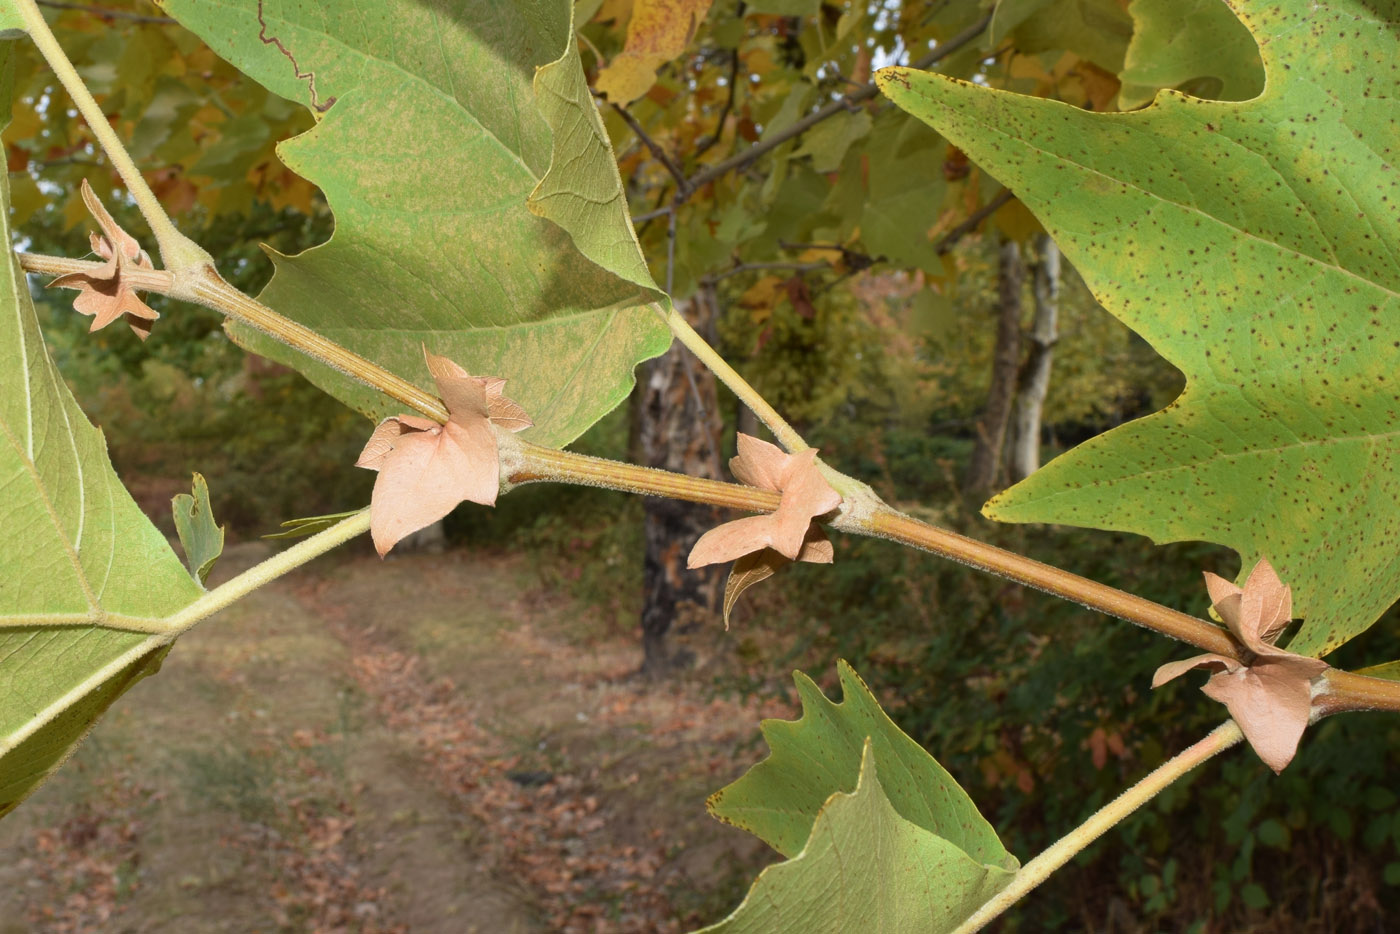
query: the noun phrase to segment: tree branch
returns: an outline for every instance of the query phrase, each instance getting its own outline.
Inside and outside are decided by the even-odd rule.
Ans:
[[[614,103],[610,105],[638,138],[676,181],[679,189],[685,186],[686,180],[683,172],[667,151],[651,138],[632,114],[626,108]]]
[[[953,228],[937,242],[936,251],[939,255],[945,254],[965,236],[974,231],[981,223],[1014,198],[1014,194],[1009,189],[1003,188],[999,193]]]
[[[1057,596],[1230,658],[1241,658],[1241,648],[1226,630],[1197,618],[1072,573],[920,521],[892,509],[870,494],[873,505],[839,514],[830,523],[841,531],[884,538],[924,550]],[[441,423],[449,418],[443,403],[435,396],[248,297],[223,280],[210,265],[192,290],[167,270],[126,269],[122,274],[135,290],[154,292],[201,304],[241,320],[315,359],[321,360]],[[764,512],[776,510],[780,497],[770,492],[736,484],[707,480],[541,447],[517,440],[520,463],[507,474],[507,483],[516,484],[552,480]],[[1323,715],[1349,710],[1384,710],[1400,712],[1400,682],[1328,669],[1317,703]],[[16,254],[24,270],[49,275],[100,272],[105,263],[23,253]],[[733,370],[686,325],[672,325],[672,331],[720,376]],[[766,410],[776,420],[769,424],[781,442],[794,452],[806,449],[805,443],[772,410]],[[864,486],[844,475],[831,473],[841,491]],[[765,410],[754,408],[766,423]],[[748,385],[733,373],[738,385]]]
[[[691,176],[682,189],[678,190],[675,204],[682,203],[701,187],[731,171],[745,167],[763,155],[838,113],[846,111],[878,94],[878,87],[871,82],[830,103],[784,130],[764,138],[743,152],[722,161]],[[926,69],[969,44],[980,36],[990,22],[991,16],[989,11],[982,19],[957,36],[933,49],[909,66],[918,69]]]

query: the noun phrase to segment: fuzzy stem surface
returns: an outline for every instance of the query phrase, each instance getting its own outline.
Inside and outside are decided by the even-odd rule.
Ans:
[[[55,37],[34,0],[11,0],[25,25],[26,30],[68,93],[144,216],[157,242],[163,264],[168,269],[178,271],[213,262],[209,254],[177,229],[156,197]]]

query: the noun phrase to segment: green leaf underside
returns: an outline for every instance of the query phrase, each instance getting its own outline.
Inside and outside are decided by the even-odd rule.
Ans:
[[[855,671],[843,660],[837,667],[844,698],[840,704],[831,702],[811,679],[798,671],[795,681],[803,707],[803,717],[797,721],[765,720],[760,727],[772,753],[738,780],[711,796],[706,805],[714,817],[755,834],[785,856],[794,857],[806,844],[819,811],[833,793],[853,791],[859,776],[862,751],[868,739],[882,770],[882,785],[894,809],[903,819],[946,840],[978,862],[1013,870],[1018,866],[969,797],[937,761],[892,722]]]
[[[202,587],[224,547],[224,530],[215,523],[210,504],[207,482],[201,474],[194,473],[192,494],[177,494],[172,500],[172,509],[178,537],[186,554],[187,564],[192,575]]]
[[[551,164],[552,134],[535,106],[531,85],[536,68],[557,59],[570,43],[568,0],[459,4],[387,0],[367,6],[307,0],[266,0],[261,10],[267,33],[291,53],[296,65],[274,44],[261,41],[258,0],[165,0],[162,6],[228,60],[278,95],[310,105],[312,72],[317,105],[335,99],[312,130],[278,147],[287,165],[322,188],[336,216],[336,232],[328,243],[293,257],[273,255],[278,272],[260,298],[272,307],[431,391],[421,346],[453,359],[473,374],[508,378],[508,392],[536,421],[528,440],[554,446],[566,444],[627,396],[635,363],[664,351],[670,335],[655,313],[639,304],[655,296],[588,261],[561,227],[529,212],[526,201]],[[297,368],[337,398],[375,418],[399,412],[403,405],[240,326],[230,331],[244,346]]]
[[[670,304],[651,276],[632,225],[626,196],[609,139],[587,83],[577,49],[577,42],[572,33],[563,56],[536,71],[533,86],[537,104],[553,135],[550,169],[529,196],[529,210],[565,228],[580,251],[595,263],[643,289],[645,297]]]
[[[0,576],[0,816],[8,813],[61,763],[104,710],[135,681],[155,670],[167,647],[165,637],[103,626],[151,627],[195,600],[201,592],[157,529],[143,515],[112,470],[101,433],[86,420],[51,361],[42,340],[23,274],[12,256],[0,261],[0,435],[0,527],[3,531],[4,574]],[[12,44],[0,44],[4,75],[0,90],[5,124],[9,114]],[[13,241],[8,222],[9,189],[7,180],[0,182],[0,227],[5,245]]]
[[[345,519],[355,515],[362,510],[353,510],[345,512],[319,516],[299,518],[285,521],[280,524],[283,531],[260,536],[265,539],[292,539],[312,535],[333,527]]]
[[[1059,523],[1139,532],[1159,542],[1206,539],[1236,548],[1246,569],[1265,556],[1294,589],[1295,609],[1305,620],[1289,649],[1323,655],[1366,629],[1400,590],[1400,308],[1400,179],[1393,156],[1400,141],[1400,44],[1395,41],[1400,4],[1243,0],[1236,7],[1259,44],[1268,84],[1260,98],[1242,103],[1202,101],[1167,90],[1149,108],[1129,114],[1097,114],[902,69],[881,72],[881,87],[896,103],[922,117],[1003,181],[1041,218],[1107,309],[1136,330],[1187,376],[1187,388],[1171,407],[1084,443],[989,503],[985,512],[999,521]]]
[[[821,806],[803,850],[790,860],[767,868],[760,874],[742,904],[727,919],[704,929],[705,934],[797,934],[947,934],[1011,881],[1015,873],[999,867],[979,864],[953,843],[901,817],[886,795],[877,761],[872,742],[861,747],[858,783],[851,793],[836,792]]]
[[[1128,9],[1135,26],[1125,57],[1119,103],[1121,109],[1132,109],[1149,102],[1159,88],[1178,88],[1202,97],[1221,100],[1248,100],[1263,90],[1263,72],[1257,47],[1250,33],[1222,0],[1133,0]]]
[[[1356,673],[1382,679],[1400,681],[1400,660],[1378,665],[1358,670]]]

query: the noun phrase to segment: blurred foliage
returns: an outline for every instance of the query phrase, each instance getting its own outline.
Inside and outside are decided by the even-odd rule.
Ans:
[[[727,310],[719,326],[723,350],[772,402],[806,428],[827,459],[922,517],[1193,613],[1205,609],[1202,569],[1234,576],[1230,552],[1196,543],[1157,548],[1132,535],[991,525],[963,504],[956,485],[990,369],[997,236],[1026,237],[1035,222],[1011,204],[947,257],[934,244],[996,192],[998,186],[920,123],[874,101],[708,185],[678,211],[673,269],[677,295],[719,276]],[[1154,667],[1187,651],[1162,637],[887,542],[839,537],[833,567],[796,568],[744,597],[729,639],[740,672],[725,690],[780,691],[790,667],[829,671],[836,656],[849,659],[904,728],[955,773],[1016,854],[1031,855],[1223,716],[1187,679],[1150,693]],[[1002,925],[1003,931],[1080,930],[1117,918],[1119,930],[1383,930],[1380,907],[1400,902],[1400,811],[1395,807],[1400,727],[1393,717],[1354,715],[1329,720],[1307,735],[1295,764],[1275,779],[1248,750],[1237,750],[1174,787],[1055,876]],[[350,468],[369,426],[290,372],[249,358],[225,339],[216,313],[151,298],[163,318],[146,345],[120,327],[90,335],[63,295],[39,292],[44,335],[87,412],[105,429],[117,467],[149,513],[168,523],[168,502],[197,469],[209,477],[216,516],[245,534],[272,530],[282,519],[352,508],[367,502],[373,474]],[[274,143],[311,125],[306,112],[265,93],[176,27],[100,18],[76,9],[51,14],[64,42],[166,204],[244,291],[257,292],[271,273],[259,241],[289,254],[325,240],[332,224],[319,195],[275,160]],[[786,4],[716,0],[688,49],[629,111],[689,174],[739,152],[864,82],[875,64],[916,57],[983,16],[980,3],[812,3],[807,17],[763,12]],[[631,629],[640,600],[641,502],[599,489],[537,485],[503,496],[497,510],[463,509],[448,518],[449,536],[472,548],[525,550],[547,584],[568,588]],[[1121,5],[1107,0],[1003,3],[989,36],[940,65],[944,71],[1096,109],[1114,105],[1127,37]],[[25,47],[15,125],[5,135],[17,225],[29,249],[78,257],[88,253],[77,180],[87,178],[120,221],[139,237],[146,229],[47,71]],[[1066,273],[1046,424],[1063,445],[1164,404],[1180,389],[1180,376],[1099,307],[1072,271]],[[603,110],[637,214],[668,201],[674,179],[614,111]],[[592,0],[582,32],[590,73],[622,48],[629,3]],[[1400,626],[1394,613],[1337,655],[1342,667],[1400,657]],[[599,423],[574,448],[614,458],[627,454],[628,414],[624,407]],[[667,226],[663,218],[639,229],[659,278],[667,275]],[[108,6],[152,12],[145,4],[110,0]]]

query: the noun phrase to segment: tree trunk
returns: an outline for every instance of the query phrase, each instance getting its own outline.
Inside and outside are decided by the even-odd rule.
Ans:
[[[1058,304],[1060,285],[1060,252],[1051,238],[1043,234],[1037,238],[1037,254],[1033,271],[1034,318],[1027,357],[1020,370],[1017,391],[1008,432],[1008,466],[1011,482],[1017,482],[1026,478],[1038,468],[1041,439],[1041,420],[1051,372],[1053,347],[1057,339]]]
[[[686,559],[698,538],[721,521],[720,511],[714,507],[649,496],[645,502],[644,602],[640,619],[644,652],[643,675],[658,679],[691,660],[671,652],[667,635],[678,622],[709,620],[717,610],[722,567],[687,570]],[[640,399],[635,425],[641,464],[710,479],[721,479],[719,444],[722,423],[718,413],[715,377],[676,342],[666,354],[641,366]],[[677,309],[706,338],[713,332],[716,306],[713,290],[703,290],[694,297],[678,303]]]
[[[977,437],[964,482],[966,493],[981,496],[994,489],[998,482],[1004,442],[1020,364],[1021,322],[1021,297],[1024,269],[1019,247],[1013,240],[1003,242],[1000,252],[998,300],[998,323],[990,386],[986,406],[977,426]]]

